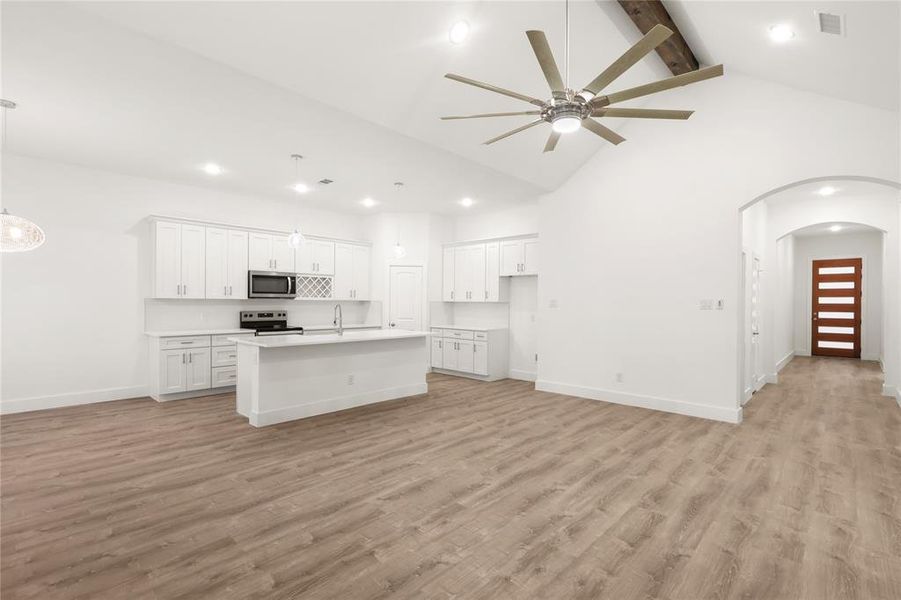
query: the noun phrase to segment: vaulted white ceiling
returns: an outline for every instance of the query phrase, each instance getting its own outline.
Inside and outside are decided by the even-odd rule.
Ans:
[[[188,2],[3,3],[3,94],[21,103],[10,117],[8,147],[11,151],[148,176],[294,199],[286,187],[294,178],[289,154],[302,152],[301,178],[311,182],[327,176],[337,182],[303,197],[303,201],[324,208],[360,211],[359,199],[372,195],[387,210],[459,211],[458,198],[471,195],[482,209],[511,205],[557,187],[598,150],[612,146],[585,131],[564,137],[554,153],[541,153],[550,127],[542,125],[487,147],[480,142],[526,122],[530,117],[441,122],[442,115],[530,109],[526,103],[447,80],[443,73],[453,72],[535,96],[547,97],[546,84],[523,31],[545,29],[559,63],[563,62],[563,2]],[[839,40],[822,39],[807,30],[813,23],[811,2],[668,2],[671,11],[703,63],[724,62],[727,68],[822,93],[881,107],[898,106],[898,20],[896,3],[825,2],[815,7],[846,13],[847,35]],[[591,79],[641,36],[615,1],[572,1],[570,82],[577,88]],[[611,91],[670,76],[656,54],[651,54],[613,84]],[[798,37],[789,45],[774,47],[766,37],[766,26],[787,20],[798,25]],[[635,144],[652,144],[651,128],[638,128],[632,137],[627,120],[608,119],[606,123]],[[448,27],[461,18],[473,25],[470,41],[457,47],[448,42]],[[688,110],[667,93],[641,100],[640,105]],[[213,181],[197,170],[207,159],[222,163],[229,172]],[[654,122],[655,128],[691,130],[689,122]],[[407,182],[401,199],[391,184],[398,179]]]

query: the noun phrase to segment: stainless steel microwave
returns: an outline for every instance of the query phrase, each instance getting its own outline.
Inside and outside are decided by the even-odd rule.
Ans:
[[[296,297],[296,277],[295,273],[281,272],[259,271],[248,271],[248,298],[283,298],[292,299]]]

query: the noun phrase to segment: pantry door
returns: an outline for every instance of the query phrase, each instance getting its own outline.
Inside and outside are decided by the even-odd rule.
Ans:
[[[812,260],[812,338],[811,353],[815,355],[860,358],[861,349],[862,258],[848,258],[844,259]]]

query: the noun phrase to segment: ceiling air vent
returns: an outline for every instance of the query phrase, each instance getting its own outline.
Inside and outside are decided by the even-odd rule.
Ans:
[[[821,33],[836,35],[843,35],[844,31],[843,20],[842,16],[825,12],[821,12],[817,11],[815,14],[817,19],[818,26]]]
[[[327,185],[333,183],[333,180],[326,178],[319,180],[318,184]]]

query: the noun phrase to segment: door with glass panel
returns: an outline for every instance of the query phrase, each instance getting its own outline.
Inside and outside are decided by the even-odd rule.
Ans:
[[[813,355],[860,358],[861,338],[861,330],[862,258],[849,258],[845,259],[812,260],[812,340],[811,351]]]

